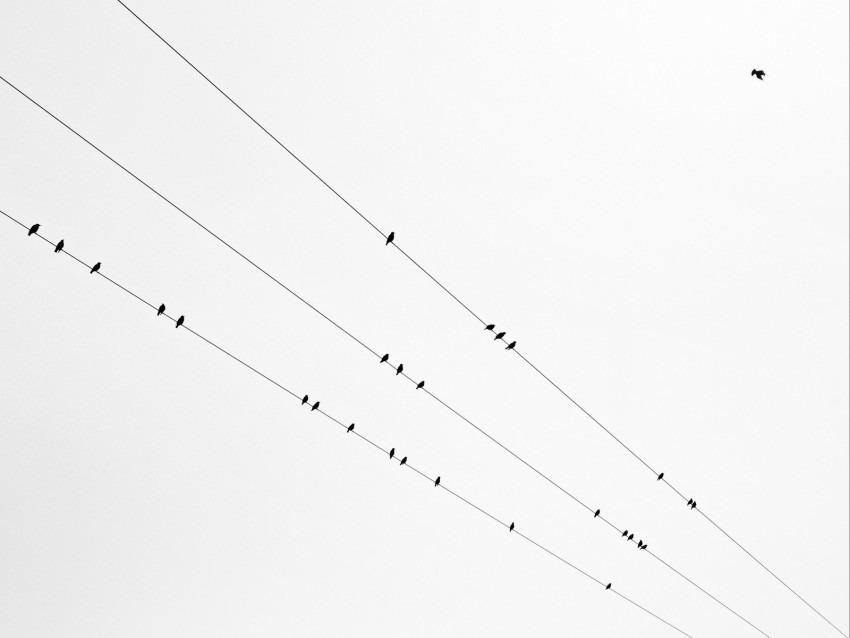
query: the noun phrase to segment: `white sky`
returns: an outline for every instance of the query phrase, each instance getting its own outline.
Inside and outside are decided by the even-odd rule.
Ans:
[[[848,622],[848,12],[847,2],[573,3],[176,1],[134,0],[130,5],[368,216],[484,317],[506,330],[528,356],[845,632]],[[257,377],[1,218],[0,243],[0,634],[11,636],[674,636],[671,631],[324,420]],[[0,72],[362,339],[577,495],[644,539],[658,554],[775,638],[839,635],[666,489],[554,390],[485,334],[473,320],[113,1],[7,0],[0,4]],[[615,534],[365,352],[4,85],[0,85],[0,207],[88,261],[195,328],[384,446],[397,448],[411,463],[698,638],[759,634]],[[764,83],[749,76],[753,66],[768,71]]]

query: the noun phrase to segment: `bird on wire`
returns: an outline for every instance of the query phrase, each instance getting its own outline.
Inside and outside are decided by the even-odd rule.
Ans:
[[[395,448],[393,448],[390,450],[389,457],[391,459],[394,457],[395,453]]]
[[[56,245],[55,249],[54,250],[55,253],[58,253],[63,249],[64,245],[64,240],[60,240]]]
[[[39,223],[34,223],[30,228],[28,232],[28,236],[30,236],[38,232],[40,225]]]
[[[393,231],[392,230],[388,236],[387,236],[385,245],[388,245],[394,241],[395,235]]]
[[[507,350],[511,350],[515,348],[516,344],[516,341],[512,341],[505,349]]]
[[[435,481],[434,485],[435,487],[439,486],[441,479],[441,478],[442,477],[438,476]]]
[[[645,550],[648,546],[648,544],[644,543],[642,547],[639,549]]]
[[[403,457],[400,463],[400,466],[402,466],[406,464],[407,462],[407,456]]]
[[[626,537],[628,534],[628,530],[625,530],[622,534],[621,538],[624,537]]]
[[[494,330],[495,326],[495,324],[487,324],[489,325],[485,326],[485,331],[490,331]]]
[[[382,364],[388,361],[389,357],[389,354],[384,354],[380,361],[381,365]]]
[[[314,411],[318,409],[320,405],[320,402],[318,401],[312,406],[311,411]]]
[[[759,70],[753,69],[751,73],[751,76],[755,76],[759,80],[763,80],[763,79],[766,74],[766,72],[762,70]]]
[[[594,518],[598,517],[600,515],[601,511],[601,509],[597,509],[594,515]]]
[[[347,432],[350,432],[354,430],[355,424],[353,423],[347,428]]]
[[[662,472],[658,475],[657,480],[658,481],[662,480],[664,476],[664,472]]]
[[[165,311],[166,307],[164,303],[160,305],[157,312],[157,316],[158,316],[162,315]]]
[[[612,583],[608,583],[605,589],[606,591],[611,589],[612,585]]]
[[[627,541],[632,541],[634,536],[633,532],[632,534],[631,534],[627,537]]]
[[[498,332],[500,333],[497,333],[494,340],[498,340],[502,339],[505,335],[507,333],[503,332]]]
[[[93,274],[99,270],[101,266],[101,262],[97,262],[91,269],[89,274]]]
[[[403,364],[400,363],[395,374],[398,375],[403,371]]]
[[[302,400],[301,404],[303,405],[307,403],[309,399],[308,395],[306,394],[305,394]]]
[[[425,381],[423,380],[418,383],[416,387],[417,390],[423,388],[425,384]]]
[[[176,322],[175,328],[179,328],[183,324],[185,320],[185,316],[183,315],[181,315]]]
[[[693,499],[689,499],[687,503],[686,507],[691,505],[693,501]]]
[[[509,532],[512,532],[514,530],[515,526],[514,522],[512,522],[509,528]]]
[[[698,503],[694,500],[691,505],[691,509],[693,510],[696,506],[697,504]]]

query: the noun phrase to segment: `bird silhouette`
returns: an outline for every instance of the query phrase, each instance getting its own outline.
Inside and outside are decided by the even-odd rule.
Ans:
[[[398,375],[403,371],[403,364],[400,363],[395,374]]]
[[[165,311],[166,307],[164,303],[160,305],[158,309],[157,316],[158,316],[162,315]]]
[[[606,591],[611,589],[612,585],[612,583],[608,583],[605,589],[606,589]]]
[[[58,253],[63,249],[64,245],[64,240],[60,240],[57,244],[54,250],[55,253]]]
[[[686,506],[690,506],[692,504],[693,500],[694,499],[689,499]]]
[[[642,549],[642,540],[639,540],[638,545],[638,549]]]
[[[387,237],[385,245],[388,245],[394,241],[394,236],[395,238],[394,232],[391,231],[389,235]]]
[[[435,487],[439,486],[441,479],[441,478],[442,477],[438,476],[435,481],[434,485]]]
[[[632,541],[634,536],[633,532],[632,534],[631,534],[627,537],[627,541]]]
[[[175,328],[179,328],[183,324],[185,320],[185,316],[181,315],[177,321],[175,327]]]
[[[751,73],[751,76],[756,76],[758,80],[763,80],[764,76],[766,75],[765,71],[753,69]]]
[[[594,518],[598,517],[600,515],[601,511],[601,509],[597,509],[594,515]]]
[[[394,457],[395,453],[395,448],[393,448],[390,450],[389,457],[391,459]]]
[[[28,232],[28,236],[30,236],[38,232],[39,227],[40,229],[40,225],[39,223],[35,223],[35,224],[31,226]]]
[[[512,532],[514,530],[515,526],[514,522],[512,522],[509,528],[509,532]]]
[[[101,266],[101,262],[98,262],[91,268],[90,273],[91,274],[98,272]]]
[[[388,361],[389,357],[389,354],[384,354],[380,361],[381,365],[382,364]]]
[[[405,465],[407,461],[407,457],[406,456],[401,460],[400,465],[401,466]]]
[[[511,350],[515,348],[516,344],[516,341],[512,341],[505,349],[507,350]]]
[[[641,549],[644,550],[648,547],[648,544],[644,543]]]
[[[485,327],[485,331],[490,331],[494,330],[495,326],[495,324],[489,324]]]
[[[308,402],[309,398],[307,394],[305,394],[302,400],[302,405],[306,404]]]
[[[416,387],[417,390],[423,388],[425,384],[425,381],[423,380],[418,383]]]
[[[662,480],[664,476],[664,472],[662,472],[658,475],[657,479],[658,481]]]
[[[626,537],[628,533],[628,530],[626,530],[623,532],[621,537]]]
[[[502,339],[505,335],[507,333],[503,332],[499,332],[498,335],[497,333],[494,340],[498,340]]]
[[[320,402],[318,401],[312,406],[311,411],[314,411],[318,409],[320,405]]]
[[[691,509],[694,509],[698,503],[694,500],[691,505]]]
[[[355,424],[353,423],[347,428],[347,432],[352,432],[350,431],[354,430]]]

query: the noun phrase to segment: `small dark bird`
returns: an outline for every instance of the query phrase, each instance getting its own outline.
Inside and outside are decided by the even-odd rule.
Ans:
[[[695,500],[694,500],[692,504],[691,505],[691,509],[693,509],[695,508],[697,504]]]
[[[657,479],[658,481],[662,480],[664,476],[664,472],[662,472],[658,475]]]
[[[694,499],[689,499],[686,506],[690,506],[692,504],[693,500]]]
[[[183,324],[185,320],[185,316],[181,315],[177,321],[175,327],[175,328],[179,328]]]
[[[641,549],[644,550],[649,546],[645,543],[644,543]]]
[[[395,374],[398,375],[403,371],[403,364],[400,363]]]
[[[91,268],[90,273],[91,274],[98,272],[101,266],[101,262],[98,262]]]
[[[627,541],[632,541],[634,536],[633,532],[632,534],[631,534],[627,537]]]
[[[512,532],[514,530],[515,526],[514,522],[512,522],[509,528],[509,532]]]
[[[311,411],[314,411],[318,409],[320,405],[320,402],[318,401],[312,406]]]
[[[621,537],[626,537],[628,533],[628,530],[626,530],[623,532]]]
[[[158,316],[162,315],[165,311],[166,307],[165,304],[161,304],[158,309],[157,316]]]
[[[642,549],[642,540],[639,540],[638,545],[638,549]]]
[[[401,466],[405,465],[407,461],[407,457],[406,456],[401,460],[400,465]]]
[[[601,511],[601,509],[597,509],[594,515],[594,518],[598,517],[600,515]]]
[[[395,453],[395,448],[392,448],[389,454],[389,458],[391,459],[394,457]]]
[[[38,232],[40,225],[41,224],[37,223],[33,225],[32,225],[29,230],[28,232],[28,236],[30,236]]]
[[[441,478],[442,477],[438,476],[435,481],[434,485],[435,487],[439,486],[441,479]]]
[[[347,432],[350,432],[354,430],[355,424],[353,423],[347,428]]]
[[[307,403],[309,399],[308,395],[305,394],[305,395],[302,400],[302,405],[306,404]]]
[[[490,331],[494,330],[495,326],[495,324],[489,324],[485,327],[485,331]]]
[[[418,383],[416,387],[417,390],[423,388],[425,384],[425,381],[423,380]]]
[[[385,245],[388,245],[394,241],[394,236],[395,238],[394,232],[390,232],[390,233],[387,237]]]
[[[606,589],[606,591],[611,589],[612,585],[612,583],[608,583],[605,589]]]
[[[505,349],[507,350],[511,350],[515,348],[516,344],[516,341],[512,341]]]
[[[55,253],[58,253],[63,249],[64,245],[64,240],[60,240],[57,244],[54,250]]]
[[[388,361],[389,357],[389,354],[386,354],[381,358],[380,363],[382,364]]]
[[[503,332],[498,332],[500,333],[497,333],[494,340],[498,340],[502,339],[505,335],[507,333]]]
[[[763,78],[766,74],[763,70],[759,70],[753,69],[751,73],[751,76],[756,76],[758,80],[763,80]]]

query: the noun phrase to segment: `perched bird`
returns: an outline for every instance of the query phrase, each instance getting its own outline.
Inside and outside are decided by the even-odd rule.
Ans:
[[[320,405],[320,402],[318,401],[312,406],[311,411],[314,411],[318,409]]]
[[[58,253],[63,249],[64,245],[64,240],[60,240],[57,244],[54,250],[55,253]]]
[[[382,364],[388,361],[389,357],[389,354],[384,354],[380,361],[381,365]]]
[[[509,532],[512,532],[514,530],[515,526],[514,522],[512,522],[509,528]]]
[[[407,461],[407,457],[406,456],[401,460],[400,465],[401,466],[405,465]]]
[[[644,543],[641,549],[644,550],[648,547],[648,544]]]
[[[690,506],[692,504],[693,500],[694,499],[689,499],[686,506]]]
[[[347,428],[347,432],[352,432],[350,431],[354,430],[355,424],[353,423]]]
[[[497,333],[494,340],[498,340],[502,339],[505,335],[507,333],[503,332],[498,332],[500,333]]]
[[[33,225],[32,225],[29,230],[28,232],[28,236],[30,236],[38,232],[40,225],[41,224],[37,223]]]
[[[632,541],[634,536],[633,532],[632,534],[631,534],[627,537],[627,541]]]
[[[308,402],[309,398],[307,394],[306,393],[302,400],[302,405],[306,404]]]
[[[435,487],[439,486],[441,479],[441,478],[442,477],[438,476],[435,481],[434,485]]]
[[[98,262],[91,268],[90,273],[91,274],[98,272],[101,266],[101,262]]]
[[[166,307],[164,303],[160,305],[158,309],[157,316],[158,316],[162,315],[165,311]]]
[[[494,330],[495,326],[495,324],[489,324],[485,327],[485,331],[490,331]]]
[[[391,459],[394,457],[395,453],[395,448],[392,448],[389,454],[389,458]]]
[[[177,321],[175,327],[175,328],[179,328],[184,322],[185,320],[185,316],[181,315]]]
[[[601,511],[601,509],[597,509],[594,515],[594,518],[598,517],[600,515]]]
[[[610,589],[611,589],[612,585],[612,583],[608,583],[605,589],[606,589],[606,591]]]
[[[662,472],[658,475],[657,479],[658,481],[662,480],[664,476],[664,472]]]
[[[403,364],[400,363],[395,374],[398,375],[403,371]]]
[[[758,80],[763,80],[763,78],[766,74],[763,70],[759,70],[753,69],[751,73],[751,76],[756,76]]]
[[[418,383],[416,387],[417,390],[423,388],[425,384],[425,381],[423,380]]]
[[[388,245],[394,241],[394,236],[395,238],[394,232],[391,231],[389,235],[387,237],[385,245]]]
[[[638,545],[638,549],[642,549],[642,540],[639,540]]]
[[[628,533],[628,530],[626,530],[623,532],[621,537],[626,537]]]
[[[516,344],[516,341],[512,341],[505,349],[507,350],[511,350],[515,348]]]
[[[697,504],[695,500],[694,500],[691,505],[691,509],[693,509],[695,508]]]

